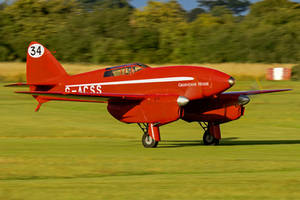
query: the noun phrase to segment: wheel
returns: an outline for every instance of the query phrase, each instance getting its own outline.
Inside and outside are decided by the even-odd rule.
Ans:
[[[153,148],[157,147],[158,143],[158,141],[155,141],[152,137],[147,134],[144,134],[142,138],[142,143],[145,148]]]
[[[212,135],[207,131],[206,130],[203,136],[203,139],[204,145],[217,145],[219,144],[219,140],[213,137],[215,136]]]

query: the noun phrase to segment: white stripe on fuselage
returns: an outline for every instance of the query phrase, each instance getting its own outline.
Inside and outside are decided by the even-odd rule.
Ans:
[[[163,78],[145,79],[134,80],[124,81],[107,82],[97,83],[82,84],[70,85],[66,85],[66,87],[74,87],[98,85],[114,85],[131,84],[148,83],[153,83],[168,82],[185,81],[190,81],[195,79],[192,77],[170,77],[168,78]]]

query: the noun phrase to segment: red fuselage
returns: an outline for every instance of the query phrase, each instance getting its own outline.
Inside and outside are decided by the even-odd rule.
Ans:
[[[62,90],[69,93],[76,93],[80,92],[85,93],[112,93],[141,94],[170,94],[184,96],[191,100],[199,99],[217,94],[226,90],[232,86],[228,82],[230,76],[219,71],[207,68],[190,66],[172,66],[170,67],[164,67],[154,68],[146,67],[139,71],[117,76],[104,77],[105,69],[98,70],[71,76],[67,79],[63,81],[61,85],[54,89]]]

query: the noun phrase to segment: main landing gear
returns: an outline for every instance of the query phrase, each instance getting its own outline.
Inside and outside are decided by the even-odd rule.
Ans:
[[[144,133],[142,137],[142,143],[145,148],[153,148],[157,147],[158,144],[160,140],[160,136],[159,127],[152,123],[138,123],[138,125],[142,130]]]
[[[204,145],[218,145],[221,138],[220,129],[220,128],[219,124],[215,124],[211,122],[199,122],[200,125],[203,129],[205,131],[203,135],[203,141]]]
[[[153,123],[138,123],[138,125],[144,133],[142,137],[142,143],[145,148],[156,148],[160,140],[160,134],[159,127],[157,124]],[[200,125],[203,129],[205,131],[203,137],[203,141],[204,145],[218,145],[221,138],[220,125],[216,123],[210,122],[199,122]]]

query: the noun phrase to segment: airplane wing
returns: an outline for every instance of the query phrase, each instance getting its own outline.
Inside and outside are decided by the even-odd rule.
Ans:
[[[19,82],[19,83],[10,84],[6,85],[3,86],[6,87],[22,87],[37,86],[53,86],[57,85],[55,83],[51,84],[47,83],[31,84]]]
[[[272,90],[261,90],[245,91],[241,91],[225,92],[221,94],[223,95],[253,95],[260,94],[269,93],[280,92],[285,91],[289,91],[292,89],[276,89]]]
[[[247,96],[251,95],[262,94],[266,93],[270,93],[286,91],[290,91],[292,89],[276,89],[272,90],[263,90],[245,91],[241,91],[227,92],[221,93],[220,97],[223,98],[229,98],[229,99],[233,98],[237,98],[238,101],[240,105],[246,105],[248,102],[249,104],[250,98]]]
[[[130,101],[139,102],[147,98],[156,96],[173,96],[170,94],[132,94],[110,93],[103,93],[99,94],[89,93],[70,93],[58,92],[38,91],[17,91],[14,93],[33,95],[39,103],[34,111],[38,112],[42,104],[46,102],[51,100],[62,101],[76,101],[87,102],[106,103],[109,101],[119,102]]]

